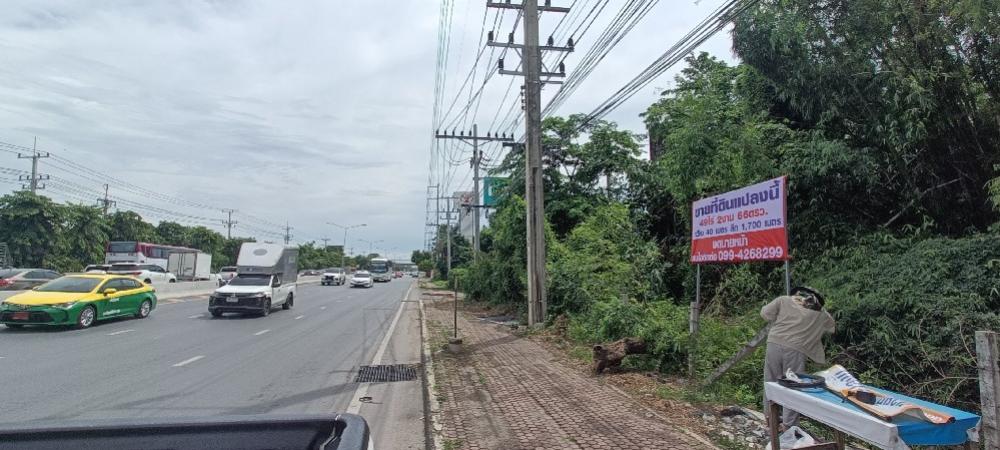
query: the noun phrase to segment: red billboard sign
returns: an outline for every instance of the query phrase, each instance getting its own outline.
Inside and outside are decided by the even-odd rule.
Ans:
[[[780,177],[733,191],[695,201],[692,205],[692,246],[690,260],[693,264],[714,263],[730,263],[756,261],[781,261],[789,259],[788,252],[786,209],[786,196],[787,177]]]

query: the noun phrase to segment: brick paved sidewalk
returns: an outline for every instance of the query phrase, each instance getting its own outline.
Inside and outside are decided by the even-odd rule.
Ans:
[[[707,441],[670,424],[620,391],[562,365],[549,351],[534,341],[514,335],[505,328],[459,313],[459,336],[464,340],[463,351],[457,355],[438,351],[452,329],[451,299],[423,295],[429,338],[433,344],[435,383],[433,395],[440,401],[441,441],[445,449],[696,449],[714,448]]]

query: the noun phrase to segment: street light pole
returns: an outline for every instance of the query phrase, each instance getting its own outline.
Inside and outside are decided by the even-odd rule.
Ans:
[[[348,230],[355,228],[364,227],[367,225],[363,223],[347,226],[340,225],[336,223],[331,222],[327,222],[327,224],[344,229],[344,235],[342,251],[341,264],[341,269],[346,272],[347,269],[345,265],[345,257],[347,250],[346,244],[347,240]]]

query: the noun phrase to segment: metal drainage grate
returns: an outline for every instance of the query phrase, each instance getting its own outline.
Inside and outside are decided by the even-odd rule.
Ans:
[[[387,365],[361,366],[357,376],[354,382],[385,382],[408,381],[416,380],[418,376],[418,372],[419,364],[399,364],[397,365]]]

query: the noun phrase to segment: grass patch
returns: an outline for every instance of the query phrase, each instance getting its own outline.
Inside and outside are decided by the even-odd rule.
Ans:
[[[442,446],[443,450],[456,450],[460,449],[462,445],[462,440],[457,440],[447,439],[443,441]]]

